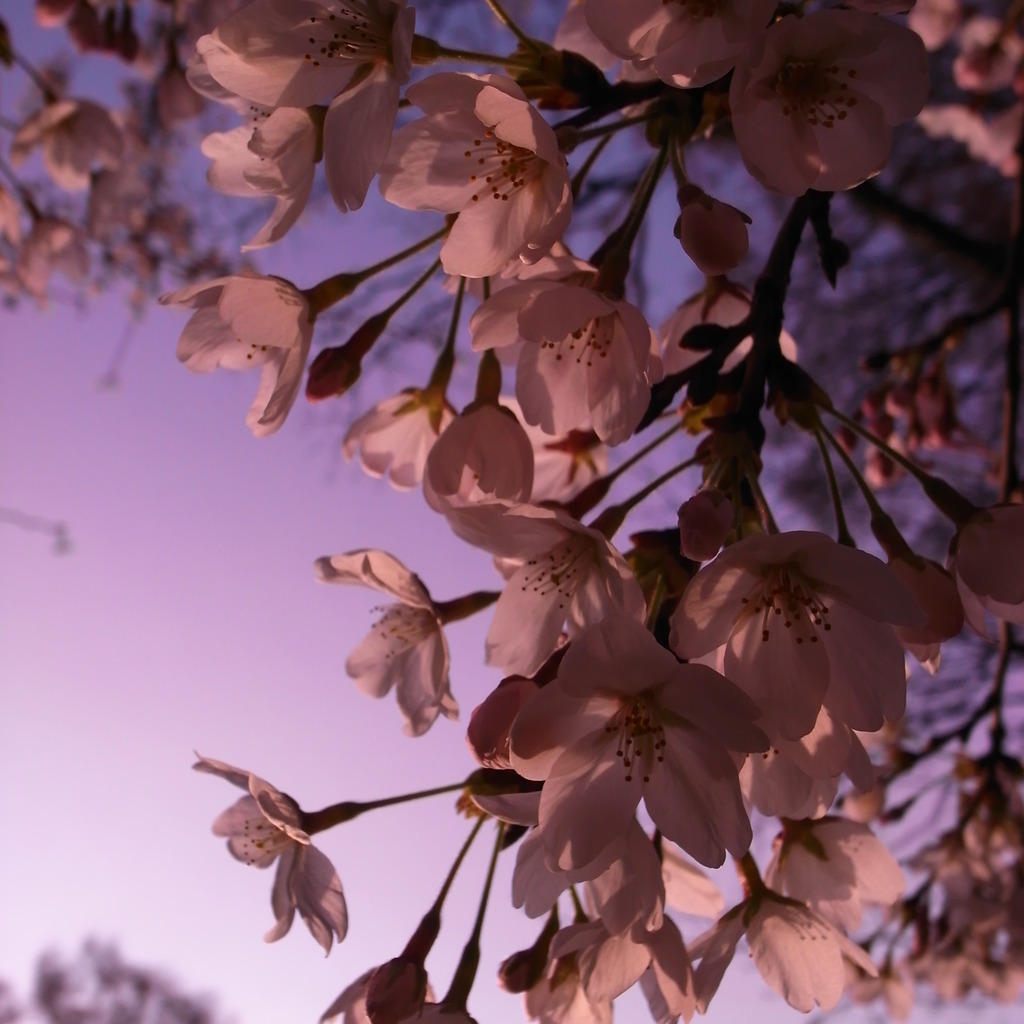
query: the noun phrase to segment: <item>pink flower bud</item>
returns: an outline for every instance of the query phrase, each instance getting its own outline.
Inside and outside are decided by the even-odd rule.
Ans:
[[[700,491],[683,504],[679,510],[680,550],[683,555],[696,561],[706,561],[714,557],[721,548],[734,522],[734,510],[730,501],[717,489],[709,488]]]
[[[381,965],[372,972],[367,985],[366,1000],[366,1011],[373,1024],[398,1024],[421,1012],[427,991],[427,975],[423,965],[401,955]]]
[[[511,767],[509,756],[509,734],[516,717],[521,709],[539,692],[539,688],[533,680],[520,676],[510,676],[500,682],[498,686],[472,713],[466,734],[467,744],[474,758],[485,768],[507,769]]]
[[[709,277],[721,275],[736,267],[743,259],[748,251],[749,241],[747,226],[749,218],[739,210],[708,195],[695,185],[683,185],[678,194],[681,211],[676,224],[676,234],[684,250],[702,273]]]

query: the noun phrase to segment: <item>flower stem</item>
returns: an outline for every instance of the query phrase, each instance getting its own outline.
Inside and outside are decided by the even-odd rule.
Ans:
[[[529,50],[538,51],[537,43],[522,30],[518,26],[502,7],[498,0],[484,0],[487,5],[502,24],[512,32],[523,46]]]
[[[454,366],[455,358],[455,342],[457,334],[465,291],[466,279],[461,276],[457,289],[447,338],[435,364],[426,390],[444,395]]]
[[[604,509],[590,527],[596,529],[610,540],[621,526],[629,512],[665,483],[681,472],[701,462],[703,456],[693,456],[668,470],[646,485],[624,502]]]
[[[313,812],[303,812],[302,823],[306,832],[311,835],[351,820],[366,812],[381,808],[415,801],[464,789],[472,781],[472,777],[461,781],[440,786],[365,802],[353,801],[344,801]]]
[[[857,548],[856,543],[849,530],[843,507],[842,498],[833,465],[821,431],[815,431],[815,439],[819,448],[827,477],[836,520],[837,534],[837,542],[850,547]]]
[[[415,35],[413,43],[412,60],[415,65],[429,65],[441,60],[458,61],[496,66],[517,70],[533,70],[536,62],[513,55],[501,56],[460,48],[450,48],[429,37]]]

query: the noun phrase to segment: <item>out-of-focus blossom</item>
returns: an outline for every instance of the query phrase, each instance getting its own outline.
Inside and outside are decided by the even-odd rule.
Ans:
[[[1016,32],[1008,31],[1002,18],[974,16],[965,23],[958,36],[960,50],[953,64],[953,75],[957,85],[967,92],[995,92],[1011,85],[1017,76],[1024,54],[1024,40]]]
[[[249,792],[216,819],[212,828],[215,835],[226,837],[229,851],[237,860],[264,869],[277,860],[277,869],[272,891],[272,904],[277,924],[264,936],[267,942],[277,941],[289,931],[297,910],[318,943],[329,954],[334,939],[340,942],[347,932],[347,910],[340,880],[329,860],[311,844],[309,836],[303,827],[301,811],[295,801],[255,775],[212,759],[201,757],[193,766],[196,770],[216,775]]]
[[[19,244],[21,237],[21,208],[17,199],[0,183],[0,238],[6,238],[14,247]]]
[[[989,118],[963,104],[949,104],[929,106],[920,112],[916,120],[928,134],[934,137],[950,137],[964,144],[970,155],[991,165],[1008,178],[1018,174],[1019,162],[1016,146],[1024,121],[1024,104],[1018,102]]]
[[[459,214],[440,252],[445,272],[472,278],[496,275],[512,258],[531,263],[543,256],[560,238],[571,218],[572,193],[566,164],[553,131],[514,82],[502,76],[439,73],[409,87],[405,97],[427,115],[396,132],[379,180],[383,198],[403,208]]]
[[[919,36],[903,27],[861,11],[829,9],[799,17],[787,16],[774,23],[754,44],[749,60],[737,65],[730,87],[730,108],[739,151],[749,172],[770,189],[796,197],[811,188],[824,191],[847,190],[878,173],[888,161],[893,126],[914,117],[924,104],[928,89],[926,54]]]
[[[116,167],[123,150],[122,132],[105,107],[88,100],[64,99],[49,103],[26,120],[18,129],[11,140],[10,161],[13,166],[19,167],[36,147],[42,149],[44,166],[52,179],[59,187],[69,191],[80,191],[88,188],[92,169],[97,165],[108,168]]]
[[[386,473],[392,486],[398,489],[410,489],[421,484],[428,455],[435,442],[454,417],[454,412],[445,400],[432,390],[411,388],[383,400],[352,423],[344,437],[343,450],[346,459],[352,459],[358,450],[361,467],[371,476],[380,477]]]
[[[178,341],[177,356],[191,371],[208,372],[220,367],[236,370],[262,366],[260,387],[245,421],[257,438],[279,430],[298,395],[313,333],[313,317],[306,297],[288,281],[243,270],[238,275],[202,282],[159,297],[160,303],[196,309]]]
[[[908,26],[919,35],[928,51],[936,51],[952,38],[963,17],[961,0],[917,0],[907,16]]]
[[[359,550],[316,560],[316,575],[322,582],[363,585],[398,598],[399,603],[385,607],[381,618],[347,659],[346,670],[360,691],[376,698],[383,698],[393,687],[405,722],[406,735],[419,736],[426,732],[440,714],[451,719],[458,718],[458,706],[450,692],[449,655],[440,617],[428,591],[419,578],[388,553],[374,550]]]
[[[630,0],[629,4],[615,0],[588,0],[585,9],[586,19],[594,33],[612,52],[643,65],[649,62],[660,79],[680,88],[698,87],[719,79],[735,66],[751,42],[764,30],[774,11],[772,0],[725,0],[711,4],[671,3],[660,0]]]
[[[921,626],[926,619],[913,595],[879,558],[841,545],[822,533],[798,532],[748,537],[727,548],[691,580],[672,618],[672,647],[681,657],[698,658],[725,644],[724,672],[759,705],[770,735],[795,741],[811,731],[824,704],[834,718],[854,729],[875,731],[903,714],[906,697],[904,654],[892,626]]]
[[[527,778],[544,781],[539,816],[550,856],[563,868],[579,868],[593,861],[627,827],[641,798],[659,830],[703,864],[720,866],[727,850],[737,857],[746,851],[752,834],[741,799],[732,751],[766,748],[765,736],[751,724],[758,710],[728,681],[704,665],[681,665],[640,623],[613,614],[575,639],[559,666],[557,678],[522,709],[512,729],[512,766]]]
[[[1017,625],[1024,625],[1024,505],[1003,505],[979,510],[961,528],[952,542],[948,567],[956,582],[968,624],[981,635],[987,635],[985,613]]]
[[[89,270],[90,261],[84,233],[79,226],[57,217],[44,216],[35,219],[18,252],[15,266],[17,277],[26,290],[41,303],[45,302],[48,283],[53,272],[60,272],[75,283],[84,280]]]

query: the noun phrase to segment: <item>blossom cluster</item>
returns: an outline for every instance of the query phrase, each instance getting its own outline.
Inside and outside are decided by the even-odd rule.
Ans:
[[[190,311],[177,355],[193,371],[261,369],[247,424],[260,438],[282,428],[302,389],[315,402],[348,393],[396,315],[442,270],[452,301],[451,326],[427,381],[404,385],[350,421],[343,450],[369,474],[418,491],[459,539],[494,556],[496,589],[441,599],[391,552],[358,548],[316,560],[319,581],[367,586],[391,600],[344,666],[360,691],[379,699],[394,691],[406,735],[418,737],[472,705],[465,739],[479,767],[466,782],[463,809],[499,824],[494,856],[516,838],[512,904],[545,923],[535,945],[506,959],[500,979],[543,1024],[610,1022],[614,999],[638,983],[658,1024],[707,1012],[742,938],[763,980],[799,1011],[880,997],[897,1019],[910,1009],[912,977],[953,998],[975,989],[1016,1000],[1024,979],[1021,789],[1003,713],[1013,626],[1024,626],[1024,521],[1014,443],[1006,445],[1000,493],[975,504],[914,456],[953,443],[956,394],[936,345],[886,358],[887,377],[848,418],[801,364],[798,343],[781,326],[798,242],[809,227],[832,285],[850,253],[831,235],[829,194],[855,189],[888,164],[895,127],[916,118],[930,134],[951,135],[1008,175],[1020,170],[1001,139],[1019,140],[1024,53],[1019,13],[992,20],[942,0],[866,0],[839,7],[754,1],[583,0],[569,4],[549,43],[525,33],[497,1],[486,2],[519,46],[495,57],[417,33],[432,12],[399,0],[255,0],[193,4],[194,50],[159,82],[166,107],[185,119],[210,100],[244,121],[202,139],[210,187],[228,196],[269,200],[269,216],[241,248],[252,255],[300,229],[321,166],[333,205],[353,216],[375,186],[390,206],[445,215],[436,233],[370,268],[341,270],[307,287],[251,268],[196,279],[159,300]],[[349,926],[340,879],[309,837],[370,809],[435,791],[309,812],[257,776],[202,757],[196,766],[249,791],[214,826],[236,858],[262,868],[277,860],[270,941],[286,934],[297,910],[325,951]],[[399,957],[357,979],[324,1015],[344,1022],[468,1019],[480,920],[444,998],[429,989],[425,967],[449,882]],[[9,158],[15,168],[37,153],[58,188],[96,190],[129,159],[125,128],[99,104],[52,95],[14,131]],[[985,702],[945,737],[902,742],[911,665],[938,672],[943,646],[966,631],[998,641],[1003,658]],[[875,829],[902,816],[897,797],[920,763],[959,737],[958,820],[907,864],[916,893]],[[632,261],[648,218],[666,175],[678,202],[673,235],[706,284],[656,327],[632,296]],[[797,443],[818,443],[837,534],[780,526],[764,470],[768,417]],[[691,177],[687,154],[722,142],[756,185],[792,202],[766,264],[743,284],[750,216]],[[393,303],[311,358],[317,321],[367,281],[436,248],[436,260]],[[576,217],[595,165],[627,139],[634,192],[589,259],[577,255]],[[905,539],[875,493],[903,474],[952,525],[944,564]],[[457,692],[444,627],[492,608],[483,656],[503,677],[490,693]],[[960,89],[1004,102],[994,116],[976,105],[928,106],[928,52],[956,41],[953,75]],[[21,246],[13,274],[28,292],[42,294],[49,272],[84,258],[72,228],[64,245]],[[655,492],[679,509],[676,522],[623,539],[624,520]],[[851,532],[835,469],[847,470],[870,508],[873,543]],[[1005,287],[993,307],[1019,319],[1020,224]],[[1,190],[0,235],[18,248],[23,208]],[[761,867],[750,849],[758,822],[778,818],[772,858]],[[37,2],[39,20],[53,23],[104,4]],[[732,861],[741,886],[731,905],[705,872]],[[649,484],[624,474],[653,454],[670,467]],[[685,936],[669,909],[709,919],[702,933]],[[476,366],[474,395],[459,395],[455,364]],[[967,744],[991,713],[990,748],[977,757]],[[635,493],[613,505],[605,500],[618,479],[634,479]],[[862,439],[872,452],[863,471],[850,454]],[[866,916],[878,926],[857,942]]]

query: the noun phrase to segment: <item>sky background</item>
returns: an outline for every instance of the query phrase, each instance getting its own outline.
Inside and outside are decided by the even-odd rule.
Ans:
[[[440,719],[424,738],[407,739],[392,697],[376,703],[355,693],[343,661],[371,625],[381,594],[316,583],[314,558],[362,547],[384,547],[421,576],[439,600],[497,584],[488,556],[458,543],[417,494],[400,494],[340,459],[342,424],[373,402],[369,390],[356,394],[344,410],[299,404],[280,434],[256,442],[243,423],[257,377],[224,372],[198,378],[179,366],[173,351],[187,314],[154,308],[136,329],[114,390],[102,384],[129,317],[115,296],[95,300],[82,312],[58,296],[48,309],[0,310],[0,506],[67,523],[72,549],[58,557],[45,536],[0,524],[0,813],[6,832],[0,863],[0,974],[25,995],[36,956],[52,947],[70,956],[88,935],[115,942],[129,960],[168,970],[190,991],[211,992],[229,1016],[249,1024],[311,1023],[358,974],[398,953],[431,901],[470,826],[453,815],[451,797],[368,815],[315,839],[339,871],[349,904],[350,935],[326,960],[299,920],[284,940],[267,946],[271,876],[233,861],[210,831],[212,820],[241,794],[219,778],[189,772],[194,750],[258,773],[310,809],[345,799],[369,799],[456,781],[474,769],[462,737],[470,711],[499,679],[482,664],[487,617],[450,626],[453,690],[462,707],[461,725]],[[520,999],[497,991],[492,974],[499,959],[531,943],[541,926],[507,907],[513,854],[502,857],[484,940],[484,962],[469,1006],[482,1024],[521,1020]],[[287,241],[264,264],[272,272],[286,266],[303,287],[322,273],[363,265],[391,251],[388,237],[366,231],[371,215],[349,220],[329,248]],[[490,847],[481,837],[463,869],[446,911],[444,931],[427,967],[440,995],[471,926]],[[744,962],[732,968],[708,1018],[713,1022],[797,1019]],[[391,391],[425,380],[423,349],[393,358]],[[1,1],[0,10],[23,30],[31,4]],[[646,1020],[638,998],[624,1000],[619,1020]],[[682,296],[676,291],[654,296],[658,316]],[[659,272],[679,274],[684,260],[675,248]],[[960,1021],[979,1013],[957,1007],[944,1017]],[[988,1008],[986,1021],[1011,1020],[1003,1009]],[[915,1021],[937,1016],[919,1008]]]

